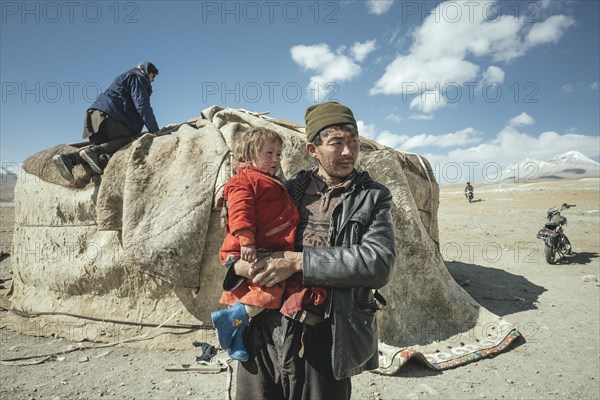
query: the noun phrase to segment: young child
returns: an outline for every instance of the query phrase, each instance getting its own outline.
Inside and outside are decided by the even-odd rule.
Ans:
[[[263,128],[255,128],[244,133],[235,149],[234,156],[238,164],[235,175],[224,186],[224,195],[228,216],[226,227],[227,234],[220,249],[220,259],[223,264],[230,257],[254,263],[257,258],[257,250],[278,251],[293,251],[296,229],[299,219],[297,210],[281,179],[275,176],[280,167],[283,139],[276,132]],[[231,358],[244,362],[248,360],[248,354],[243,344],[243,336],[250,319],[264,309],[280,309],[287,282],[281,282],[271,287],[260,287],[247,278],[239,287],[232,291],[222,293],[220,304],[232,305],[229,309],[212,312],[211,317],[221,347],[227,350]]]

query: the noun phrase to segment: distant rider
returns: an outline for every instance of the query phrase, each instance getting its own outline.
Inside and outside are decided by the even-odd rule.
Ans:
[[[474,188],[471,184],[470,182],[467,182],[466,186],[464,190],[464,194],[468,199],[468,192],[471,191],[471,193],[474,193]]]

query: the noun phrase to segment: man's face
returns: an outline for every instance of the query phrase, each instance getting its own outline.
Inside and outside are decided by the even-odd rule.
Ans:
[[[352,173],[359,154],[359,139],[358,135],[354,135],[350,132],[335,130],[330,130],[325,138],[324,136],[322,145],[316,146],[312,143],[307,143],[307,149],[310,155],[318,161],[318,174],[330,184],[334,185],[342,182]]]

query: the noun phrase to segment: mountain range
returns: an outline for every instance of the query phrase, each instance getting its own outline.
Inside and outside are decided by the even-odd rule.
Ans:
[[[512,164],[503,170],[499,181],[530,182],[534,180],[549,179],[576,179],[586,177],[600,177],[600,164],[582,154],[576,151],[570,151],[552,157],[544,161],[532,159],[526,159]]]
[[[18,177],[15,173],[8,170],[3,166],[0,169],[0,202],[12,202],[14,198],[14,190]]]

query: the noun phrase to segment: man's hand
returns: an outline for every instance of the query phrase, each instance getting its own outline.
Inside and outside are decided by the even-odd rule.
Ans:
[[[253,279],[256,274],[264,269],[268,260],[273,257],[279,258],[283,256],[283,252],[278,252],[274,253],[270,252],[266,253],[262,252],[257,252],[257,259],[250,261],[245,260],[242,258],[238,259],[234,264],[234,268],[236,275],[251,279]]]
[[[254,282],[261,286],[270,287],[285,280],[295,273],[302,271],[302,252],[275,252],[271,255],[258,260],[252,264],[239,259],[236,263],[234,267],[237,275],[253,279]]]
[[[284,252],[275,252],[266,257],[260,258],[255,263],[250,263],[241,259],[234,264],[235,271],[238,276],[242,276],[251,279],[260,286],[270,287],[285,280],[295,273],[302,271],[302,252],[296,252],[286,251]]]
[[[274,253],[269,257],[265,258],[261,266],[255,266],[254,270],[250,271],[255,283],[261,286],[270,287],[285,280],[295,273],[302,271],[302,253],[285,251],[284,253],[278,252]]]

